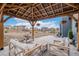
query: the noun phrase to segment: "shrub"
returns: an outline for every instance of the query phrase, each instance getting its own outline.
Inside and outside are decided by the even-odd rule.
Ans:
[[[70,29],[68,33],[68,35],[69,39],[73,39],[73,33],[71,29]]]

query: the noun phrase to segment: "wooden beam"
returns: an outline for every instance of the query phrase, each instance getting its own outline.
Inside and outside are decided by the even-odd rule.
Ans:
[[[53,7],[58,4],[57,3],[52,5],[50,5],[42,9],[40,9],[40,11],[43,10],[53,6]],[[39,6],[40,4],[37,5],[37,6],[34,6],[34,8],[36,8],[37,10],[36,12],[39,12],[39,10],[36,7]],[[41,3],[42,4],[42,3]]]
[[[4,14],[5,15],[16,18],[19,18],[25,20],[29,20],[31,19],[27,19],[16,15]]]
[[[13,17],[7,17],[7,18],[2,21],[5,22],[11,18]]]
[[[63,13],[63,4],[61,2],[61,9]]]
[[[0,10],[0,22],[4,21],[3,20],[3,10],[6,5],[7,4],[3,4]]]
[[[17,16],[18,14],[20,9],[19,8],[16,14]]]
[[[4,8],[6,5],[7,4],[3,4],[0,10],[0,14],[1,12]]]
[[[34,18],[34,13],[33,9],[34,9],[32,5],[30,9],[31,9],[31,13],[26,17],[31,17],[31,20],[35,19]],[[28,11],[29,11],[29,10],[28,9]]]
[[[34,42],[34,25],[32,25],[32,38]]]
[[[32,9],[32,21],[34,17],[33,16],[33,6]]]
[[[78,12],[76,12],[72,10],[71,10],[69,11],[68,11],[61,13],[56,14],[56,16],[51,15],[48,17],[39,18],[39,20],[47,19],[48,18],[52,18],[64,16],[68,16],[72,14],[76,14]],[[73,11],[74,13],[71,12]]]
[[[34,26],[36,23],[36,21],[29,21],[32,27],[32,38],[34,42]]]
[[[3,11],[1,11],[0,16],[0,22],[3,22]]]
[[[75,11],[71,10],[69,11],[68,11],[61,13],[57,13],[55,16],[51,15],[48,17],[46,17],[38,18],[38,20],[49,18],[52,18],[58,16],[56,17],[66,15],[67,16],[68,15],[77,13],[79,11]],[[23,17],[21,17],[17,16],[15,17],[21,18]],[[67,6],[63,8],[69,7]],[[7,14],[7,15],[12,16],[8,14]],[[13,16],[15,16],[15,15],[11,15]],[[31,19],[26,19],[29,20]],[[35,20],[37,20],[36,18]],[[75,10],[76,10],[76,9],[75,8]],[[75,13],[72,13],[73,12]],[[23,19],[24,19],[25,18],[23,18]]]
[[[45,9],[42,4],[41,2],[40,4],[41,6],[44,10],[47,16],[48,16],[48,15]]]
[[[37,15],[36,17],[35,13],[34,15],[37,19],[38,20],[39,19]],[[34,18],[34,20],[35,20],[35,19]]]
[[[34,13],[38,13],[37,12],[41,15],[40,11],[36,8],[37,11]],[[38,16],[37,15],[37,17],[38,17]]]
[[[70,10],[68,11],[64,11],[66,12],[55,14],[57,15],[61,15],[68,14],[66,15],[70,14],[68,15],[73,14],[74,14],[76,11],[77,10],[72,11],[74,10]],[[74,13],[73,13],[73,12],[74,12]]]
[[[26,7],[30,7],[32,5],[29,5],[25,6],[27,5],[23,6],[15,6],[14,4],[15,7],[7,9],[4,10],[13,10],[21,8],[21,9]]]
[[[67,3],[65,4],[67,5],[74,8],[78,9],[79,8],[74,5]]]
[[[49,11],[51,13],[52,12],[55,14],[52,16],[58,15],[54,13],[54,11]],[[62,8],[58,8],[60,9],[55,9],[57,10],[61,10]],[[64,7],[63,8],[65,8],[70,7],[68,6]],[[64,13],[66,12],[62,12],[58,14]],[[43,15],[45,14],[47,13],[43,13]],[[36,10],[35,14],[37,12]],[[43,10],[45,9],[40,9]],[[39,16],[42,14],[38,15]],[[73,10],[72,9],[72,11],[73,11]],[[68,12],[68,11],[67,10],[67,12]]]
[[[51,8],[54,16],[55,16],[54,10],[53,9],[51,3],[50,4]]]
[[[25,13],[24,13],[22,17],[25,15],[26,15],[26,14],[29,10],[30,9],[29,7]]]

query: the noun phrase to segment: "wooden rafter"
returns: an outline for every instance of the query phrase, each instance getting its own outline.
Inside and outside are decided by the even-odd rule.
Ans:
[[[55,14],[58,15],[62,14],[62,15],[66,13],[67,14],[69,12],[74,12],[76,10],[72,11],[74,10],[70,10],[68,11],[64,11],[66,12]]]
[[[29,10],[30,9],[29,7],[25,13],[24,13],[22,17],[25,15],[26,15],[26,14]]]
[[[9,16],[8,18],[7,16],[6,20],[5,18],[3,22],[5,22],[11,18],[13,18]]]
[[[6,5],[7,4],[3,4],[0,10],[0,12],[3,10]]]
[[[8,14],[3,14],[11,17],[12,17],[16,18],[14,17],[19,18],[20,18],[24,20],[29,20],[31,19],[27,19],[23,17],[21,17],[16,15],[16,17],[15,15],[11,15],[7,13]]]
[[[33,14],[33,7],[31,7],[32,9],[32,21],[34,19]]]
[[[59,14],[62,14],[68,12],[68,11],[64,12],[58,13],[55,15]],[[68,6],[64,7],[62,8],[65,8],[70,7]],[[57,9],[55,10],[61,10],[61,8]],[[50,14],[52,11],[49,11]],[[73,11],[75,10],[71,10],[69,11]],[[43,13],[43,15],[45,14],[47,13]],[[39,14],[38,16],[40,16]],[[54,16],[53,14],[52,16]],[[46,17],[47,17],[47,16],[46,15]]]
[[[51,16],[40,18],[39,20],[50,18],[60,17],[58,16],[62,17],[60,16],[70,16],[72,11],[74,10],[69,10],[71,11],[68,11],[61,13],[56,14],[56,16],[51,15]],[[74,15],[76,13],[75,11]]]
[[[38,18],[39,20],[38,16],[37,16],[34,14],[38,21]]]
[[[67,3],[65,4],[74,8],[78,9],[78,7],[76,7],[76,6],[72,4]]]
[[[61,9],[63,13],[63,5],[61,2],[61,7],[62,9]]]
[[[20,9],[19,9],[16,14],[17,15]]]
[[[37,7],[41,4],[38,3],[38,4],[34,6],[34,5],[33,3],[33,7]]]
[[[0,22],[4,21],[3,20],[3,11],[1,11],[0,16]]]
[[[36,8],[37,12],[41,15],[40,11]],[[36,12],[35,11],[35,13],[36,13]]]
[[[41,2],[40,4],[41,6],[44,10],[47,16],[48,16],[48,15],[45,9],[42,4]]]
[[[45,5],[43,3],[37,3],[37,4],[32,3],[32,4],[25,4],[25,5],[19,4],[19,5],[18,4],[13,4],[13,5],[11,4],[10,6],[13,6],[14,5],[15,6],[19,7],[17,9],[19,9],[20,8],[20,10],[17,12],[17,11],[15,11],[15,9],[14,10],[13,9],[9,7],[9,9],[8,10],[6,10],[7,8],[5,8],[4,14],[7,14],[6,12],[7,12],[8,10],[11,9],[11,12],[7,13],[9,14],[16,17],[23,18],[23,19],[29,19],[30,20],[30,19],[32,20],[32,19],[37,20],[37,19],[47,18],[52,16],[53,17],[53,16],[57,16],[61,14],[65,14],[69,12],[69,13],[71,12],[73,14],[72,12],[76,10],[78,11],[78,9],[77,8],[72,7],[66,4],[62,5],[62,3],[57,4],[56,2],[55,4],[50,3]],[[27,11],[26,12],[24,12],[25,11],[24,9],[25,9],[25,7],[31,8],[31,12],[30,9],[27,9]],[[33,9],[35,9],[36,11],[33,11],[33,13],[32,13],[32,8],[31,7],[33,7]],[[74,5],[78,7],[77,3],[76,5],[75,4],[71,4],[71,5]],[[24,10],[22,13],[21,9]],[[18,13],[18,15],[15,15],[16,13]],[[55,7],[54,9],[53,7]],[[30,14],[28,15],[28,13]],[[33,17],[32,17],[33,14]],[[8,5],[7,6],[8,7]],[[22,6],[24,6],[22,7]],[[61,7],[59,8],[59,7]],[[47,11],[47,10],[49,10]],[[27,13],[27,12],[29,12]],[[47,15],[47,14],[49,14]],[[41,4],[42,4],[42,5]],[[44,5],[44,6],[43,5]],[[45,6],[45,7],[44,7]],[[64,6],[64,7],[63,6]],[[74,9],[74,10],[73,10]],[[13,12],[12,12],[13,11]],[[21,14],[21,15],[20,14]]]
[[[6,5],[7,4],[3,4],[0,10],[0,22],[4,21],[3,20],[3,10]]]
[[[55,14],[51,4],[50,4],[54,17],[55,15]]]
[[[30,7],[32,5],[29,5],[25,6],[27,5],[21,6],[15,6],[14,4],[13,8],[4,9],[7,10],[13,10],[21,8]],[[11,5],[10,7],[12,7]]]

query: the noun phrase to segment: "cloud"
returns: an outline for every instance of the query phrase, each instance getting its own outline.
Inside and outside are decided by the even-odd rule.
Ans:
[[[57,23],[53,21],[47,22],[38,21],[36,24],[39,23],[41,25],[39,26],[35,25],[35,27],[39,28],[43,27],[54,28],[59,28],[59,24],[57,24]]]
[[[15,19],[17,23],[16,22],[15,26],[22,26],[31,27],[30,23],[29,22],[29,21],[17,18],[13,18]]]
[[[36,22],[35,26],[35,28],[39,28],[39,29],[43,27],[54,28],[58,28],[59,27],[59,23],[58,25],[56,21],[51,21],[45,22],[41,21],[37,21],[37,23]],[[29,21],[17,18],[13,18],[16,20],[17,23],[13,26],[24,26],[32,28],[31,27],[31,23],[30,25]],[[39,26],[36,25],[36,24],[40,23],[39,24],[41,25]]]
[[[26,22],[28,23],[29,21],[22,19],[18,18],[14,18],[18,24],[19,22],[23,23],[21,22],[25,23],[23,22],[27,23]]]

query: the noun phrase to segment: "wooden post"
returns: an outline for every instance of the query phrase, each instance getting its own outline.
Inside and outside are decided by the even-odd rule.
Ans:
[[[3,19],[3,10],[6,5],[7,4],[3,4],[0,10],[0,50],[3,50],[4,46],[4,32]]]
[[[3,22],[0,22],[0,50],[3,50],[4,44],[4,34],[3,30],[4,30],[3,26]]]
[[[79,12],[78,14],[78,28],[77,39],[78,43],[77,41],[78,52],[79,50]]]
[[[1,12],[0,15],[0,50],[3,50],[4,42],[4,33],[3,30],[4,32],[3,21],[3,12]]]
[[[32,25],[32,38],[34,42],[34,25]]]
[[[31,26],[32,24],[32,38],[34,42],[34,26],[36,23],[36,21],[32,21]]]
[[[34,26],[36,23],[36,21],[29,21],[32,27],[32,38],[34,42]]]

